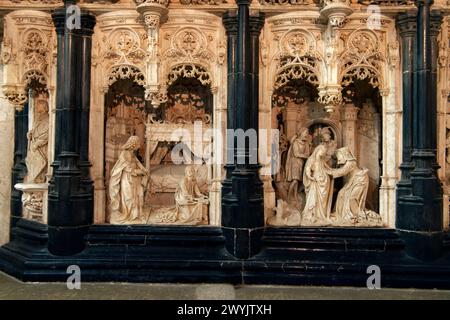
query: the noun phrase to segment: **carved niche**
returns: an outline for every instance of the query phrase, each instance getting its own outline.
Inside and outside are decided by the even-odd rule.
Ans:
[[[55,53],[56,47],[56,39],[52,21],[50,15],[44,12],[27,10],[19,10],[8,14],[5,18],[5,30],[2,45],[2,61],[5,66],[4,73],[4,81],[3,90],[6,98],[19,109],[27,99],[26,89],[34,81],[43,86],[51,85],[49,82],[52,71],[56,64],[56,57]],[[17,40],[13,47],[12,42],[13,38]]]

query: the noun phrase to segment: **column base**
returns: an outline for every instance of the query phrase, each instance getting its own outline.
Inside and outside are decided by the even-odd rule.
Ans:
[[[253,229],[245,228],[232,228],[222,227],[222,231],[225,238],[225,247],[230,254],[239,259],[247,259],[255,255],[261,250],[262,244],[261,238],[262,238],[264,231],[264,227],[257,228]]]
[[[88,226],[60,227],[48,226],[48,238],[49,236],[48,248],[49,252],[55,255],[60,256],[70,256],[79,253],[83,251],[85,247],[85,237],[90,227]]]
[[[416,259],[423,261],[432,261],[437,259],[442,256],[443,249],[444,232],[428,232],[410,231],[397,229],[398,232],[402,239],[405,243],[405,250],[408,255]]]

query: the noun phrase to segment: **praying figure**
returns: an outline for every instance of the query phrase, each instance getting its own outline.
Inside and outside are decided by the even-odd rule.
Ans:
[[[327,161],[327,149],[325,145],[321,144],[315,148],[313,153],[306,162],[303,174],[303,182],[305,187],[306,201],[304,209],[302,213],[302,225],[327,225],[331,223],[330,218],[332,199],[333,181],[327,170],[326,159]]]
[[[113,224],[134,224],[145,223],[145,219],[143,211],[144,199],[144,191],[146,187],[148,179],[148,174],[146,168],[141,164],[134,152],[140,148],[140,141],[138,136],[131,136],[123,146],[118,160],[112,169],[109,184],[109,191],[111,215],[110,222]]]
[[[26,160],[27,171],[28,171],[25,181],[31,183],[45,183],[46,178],[48,159],[48,133],[49,129],[48,110],[48,102],[44,99],[36,99],[35,108],[35,118],[33,122],[33,128],[27,133],[28,143],[28,150]]]
[[[356,159],[348,147],[344,147],[336,150],[337,163],[342,167],[334,169],[327,169],[327,172],[335,178],[346,176],[348,180],[338,194],[335,207],[334,218],[338,224],[345,225],[353,225],[357,224],[372,225],[382,225],[382,221],[379,214],[366,209],[365,205],[369,184],[368,169],[362,169],[358,167]]]
[[[193,166],[188,166],[185,170],[185,175],[180,182],[175,194],[175,199],[178,215],[177,220],[185,224],[204,224],[208,223],[208,205],[209,201],[207,197],[201,193],[195,176],[196,172]]]

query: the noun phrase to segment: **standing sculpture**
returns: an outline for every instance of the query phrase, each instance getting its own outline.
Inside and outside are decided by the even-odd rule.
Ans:
[[[332,197],[333,181],[327,171],[326,159],[327,157],[327,148],[322,144],[316,147],[313,153],[308,159],[305,165],[303,176],[303,182],[305,187],[306,201],[304,209],[302,213],[302,225],[327,225],[331,223],[330,216]]]
[[[33,126],[31,130],[27,133],[28,143],[28,150],[26,160],[27,171],[28,172],[24,182],[31,183],[45,183],[46,178],[48,159],[48,152],[47,148],[48,144],[48,133],[49,129],[48,110],[48,102],[44,99],[36,99]]]
[[[145,223],[146,218],[143,211],[144,201],[144,191],[147,185],[148,177],[147,171],[134,154],[140,147],[140,140],[138,136],[131,136],[123,146],[118,160],[111,171],[109,186],[109,190],[111,215],[110,222],[114,224],[132,224]]]
[[[310,153],[309,136],[309,132],[307,128],[301,127],[300,128],[291,140],[291,145],[288,152],[287,156],[286,165],[286,181],[290,182],[287,198],[288,202],[298,202],[298,188],[300,183],[302,179],[304,162],[309,157]]]
[[[327,170],[334,178],[347,176],[347,181],[343,188],[339,191],[335,207],[334,218],[339,225],[353,225],[357,224],[372,225],[381,225],[382,221],[380,215],[370,210],[367,210],[365,206],[369,183],[368,169],[362,169],[358,167],[356,159],[348,147],[344,147],[336,150],[337,163],[343,167]]]

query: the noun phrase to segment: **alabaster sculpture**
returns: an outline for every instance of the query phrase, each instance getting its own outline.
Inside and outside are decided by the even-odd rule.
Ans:
[[[341,190],[339,191],[333,216],[334,221],[340,225],[363,225],[378,226],[382,224],[380,215],[370,210],[366,209],[366,201],[369,184],[368,170],[359,168],[356,159],[348,147],[343,147],[336,151],[337,162],[341,167],[335,169],[327,169],[327,172],[335,178],[345,176],[347,181]]]
[[[32,127],[27,133],[28,143],[27,158],[26,156],[27,175],[24,182],[35,183],[44,183],[46,179],[48,160],[48,149],[47,151],[48,141],[49,124],[48,113],[48,102],[44,99],[35,99],[34,111],[34,119]]]
[[[192,166],[187,166],[185,169],[185,175],[179,182],[174,196],[175,202],[175,206],[171,207],[165,207],[157,209],[150,213],[149,223],[178,224],[197,225],[208,224],[208,206],[209,202],[208,197],[201,192],[196,177],[196,169]]]
[[[314,151],[307,161],[304,168],[303,181],[305,187],[306,201],[304,209],[302,213],[302,225],[326,225],[330,224],[330,215],[332,195],[333,183],[331,177],[327,172],[327,168],[326,164],[327,158],[327,149],[325,145],[321,143]]]
[[[25,161],[27,172],[23,182],[15,185],[16,189],[22,192],[21,201],[22,199],[23,215],[24,218],[41,222],[45,222],[43,213],[44,205],[44,199],[48,189],[47,181],[48,161],[49,116],[48,113],[48,102],[46,94],[35,94],[31,110],[33,115],[30,128],[27,133],[27,154]]]
[[[144,192],[147,185],[148,177],[148,172],[133,153],[140,148],[140,141],[138,136],[131,136],[123,146],[118,160],[112,169],[109,184],[109,190],[111,217],[110,222],[114,224],[136,224],[145,223],[144,206]]]
[[[293,182],[291,182],[287,199],[277,199],[277,205],[274,209],[275,215],[268,218],[267,224],[277,226],[383,226],[380,214],[366,208],[366,201],[369,188],[369,176],[368,169],[358,167],[356,158],[347,146],[336,150],[336,143],[332,138],[330,129],[326,127],[320,130],[320,144],[316,146],[304,165],[299,161],[296,166],[292,164],[292,155],[300,135],[305,146],[302,150],[309,150],[308,129],[299,131],[292,139],[286,163],[286,181],[293,180],[292,178],[302,174],[301,182],[303,188],[291,188]],[[345,185],[338,191],[335,203],[333,203],[333,191],[335,191],[335,179],[345,177]],[[304,198],[305,200],[300,208],[298,200]],[[337,167],[332,167],[335,158]],[[292,191],[296,196],[288,196]],[[295,174],[289,171],[295,169]]]
[[[299,185],[302,180],[302,174],[304,163],[308,158],[310,154],[309,134],[308,129],[304,127],[300,127],[296,133],[291,140],[291,144],[289,150],[287,154],[286,169],[285,168],[286,176],[286,180],[290,183],[288,193],[288,200],[292,202],[299,202],[298,191]]]

